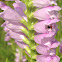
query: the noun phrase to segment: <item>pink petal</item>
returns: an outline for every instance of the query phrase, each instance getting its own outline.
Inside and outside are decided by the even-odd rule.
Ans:
[[[39,44],[43,43],[41,42],[45,40],[44,39],[45,37],[47,41],[47,38],[52,38],[52,36],[56,35],[52,32],[51,32],[47,34],[39,34],[34,37],[35,42]],[[54,40],[53,38],[52,40]]]
[[[36,49],[39,54],[47,55],[49,48],[47,46],[43,45],[38,45]]]
[[[61,59],[57,56],[52,56],[53,60],[53,62],[59,62],[60,60]]]
[[[59,46],[60,44],[61,43],[56,40],[52,42],[51,48],[55,48]]]
[[[17,1],[19,2],[13,3],[14,8],[17,9],[17,7],[21,9],[26,10],[26,5],[21,1]]]
[[[3,6],[7,6],[1,1],[0,2],[0,8],[5,7]]]

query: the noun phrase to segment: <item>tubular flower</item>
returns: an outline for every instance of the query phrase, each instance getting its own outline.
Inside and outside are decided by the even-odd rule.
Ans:
[[[33,5],[39,8],[47,7],[48,6],[53,5],[51,4],[57,5],[56,0],[33,0]]]
[[[48,33],[52,31],[56,33],[56,32],[58,29],[57,30],[57,25],[55,23],[59,21],[58,19],[54,19],[52,20],[47,20],[39,22],[38,23],[34,25],[34,30],[39,33]]]
[[[56,55],[56,46],[57,48],[60,44],[61,43],[56,40],[55,39],[54,37],[58,30],[56,23],[57,22],[59,22],[58,11],[59,11],[62,9],[58,6],[57,5],[56,0],[38,0],[40,1],[36,0],[33,0],[33,5],[37,7],[38,11],[37,9],[34,13],[34,17],[38,19],[39,22],[34,25],[34,29],[37,33],[37,35],[35,35],[34,39],[36,43],[40,44],[36,47],[37,52],[42,55],[38,55],[37,58],[37,62],[59,62],[60,60],[61,59],[57,56]],[[57,6],[49,6],[53,4]]]
[[[20,6],[16,5],[16,8],[14,4],[14,8],[17,10],[15,10],[6,5],[3,5],[1,1],[0,0],[1,7],[0,7],[3,11],[4,9],[4,11],[0,13],[0,17],[1,17],[5,20],[12,22],[20,22],[20,20],[24,19],[22,18],[27,19],[24,13],[22,8]],[[17,9],[18,6],[19,9]],[[21,4],[20,2],[19,4]]]
[[[57,12],[62,9],[58,6],[48,6],[50,7],[43,8],[38,10],[34,12],[34,17],[40,20],[45,20],[58,18],[58,13]]]
[[[6,21],[6,25],[3,27],[5,27],[13,31],[18,32],[23,32],[20,30],[24,28],[22,27],[26,27],[21,23],[17,23]],[[8,22],[8,23],[7,24],[7,22]],[[3,26],[3,25],[2,24],[2,26]]]
[[[50,48],[44,45],[41,45],[37,46],[37,52],[44,55],[55,55],[56,53],[56,49],[54,48]],[[40,51],[40,49],[41,49],[41,50]]]

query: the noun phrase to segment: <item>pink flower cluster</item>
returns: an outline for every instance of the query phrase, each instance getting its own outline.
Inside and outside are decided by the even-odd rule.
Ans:
[[[34,12],[34,17],[38,19],[39,22],[38,23],[34,25],[34,29],[37,33],[37,34],[34,38],[35,42],[39,44],[36,48],[37,52],[42,55],[38,55],[37,58],[37,62],[59,62],[60,60],[60,59],[56,54],[56,47],[58,47],[60,43],[60,42],[57,41],[54,37],[58,30],[56,23],[57,22],[61,21],[57,18],[59,18],[58,15],[59,17],[58,11],[62,9],[58,6],[57,5],[56,0],[33,0],[33,5],[37,7],[38,10]]]
[[[24,9],[25,11],[26,7],[24,3],[18,0],[15,0],[15,4],[14,2],[13,5],[14,9],[13,9],[6,5],[2,2],[0,0],[0,7],[3,11],[4,9],[4,11],[0,13],[0,17],[4,19],[6,21],[0,26],[4,27],[4,31],[7,33],[5,39],[5,41],[9,41],[11,37],[12,38],[13,38],[17,44],[18,45],[22,48],[25,48],[23,47],[27,45],[23,42],[22,38],[23,40],[25,36],[24,32],[23,34],[21,30],[22,29],[24,28],[22,27],[26,28],[21,22],[20,20],[25,19],[27,22],[27,18],[25,14],[24,13]]]

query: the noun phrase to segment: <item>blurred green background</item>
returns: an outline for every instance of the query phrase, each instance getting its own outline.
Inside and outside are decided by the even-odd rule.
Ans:
[[[12,38],[9,42],[13,43],[11,44],[13,45],[9,45],[7,44],[9,43],[4,41],[5,35],[5,33],[2,27],[0,27],[0,58],[0,62],[14,62],[15,56],[15,51],[16,47],[19,47],[15,45],[17,44],[15,44],[13,39]],[[55,37],[57,40],[61,42],[62,40],[62,10],[58,12],[61,14],[59,15],[61,16],[59,16],[61,21],[57,23],[59,31],[58,31],[56,36]],[[62,54],[60,54],[59,50],[59,46],[57,49],[57,54],[60,58],[60,62],[62,62]],[[12,3],[14,2],[9,2],[11,1],[7,2],[3,1],[5,0],[0,0],[1,1],[5,2],[7,5],[12,7]],[[62,7],[62,0],[57,0],[58,6]],[[4,21],[1,17],[0,20],[0,26],[4,23]],[[1,13],[1,8],[0,11]]]

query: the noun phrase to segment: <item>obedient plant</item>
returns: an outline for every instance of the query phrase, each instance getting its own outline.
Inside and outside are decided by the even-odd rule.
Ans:
[[[60,60],[60,59],[56,54],[56,49],[60,44],[60,42],[59,42],[54,38],[58,30],[58,28],[56,22],[57,22],[61,21],[59,20],[59,16],[58,11],[59,11],[62,9],[58,6],[57,5],[56,0],[20,0],[22,1],[16,0],[5,0],[8,1],[14,1],[13,6],[15,8],[12,8],[8,6],[2,2],[0,0],[0,7],[3,11],[4,9],[4,11],[0,13],[0,17],[4,19],[6,21],[0,26],[4,27],[4,31],[6,32],[5,41],[9,41],[12,37],[15,41],[15,42],[19,47],[23,49],[23,55],[24,61],[22,58],[22,62],[26,62],[26,60],[29,62],[59,62]],[[15,62],[20,62],[20,55],[19,51],[21,51],[17,49],[16,57]],[[25,58],[26,56],[26,59]]]

